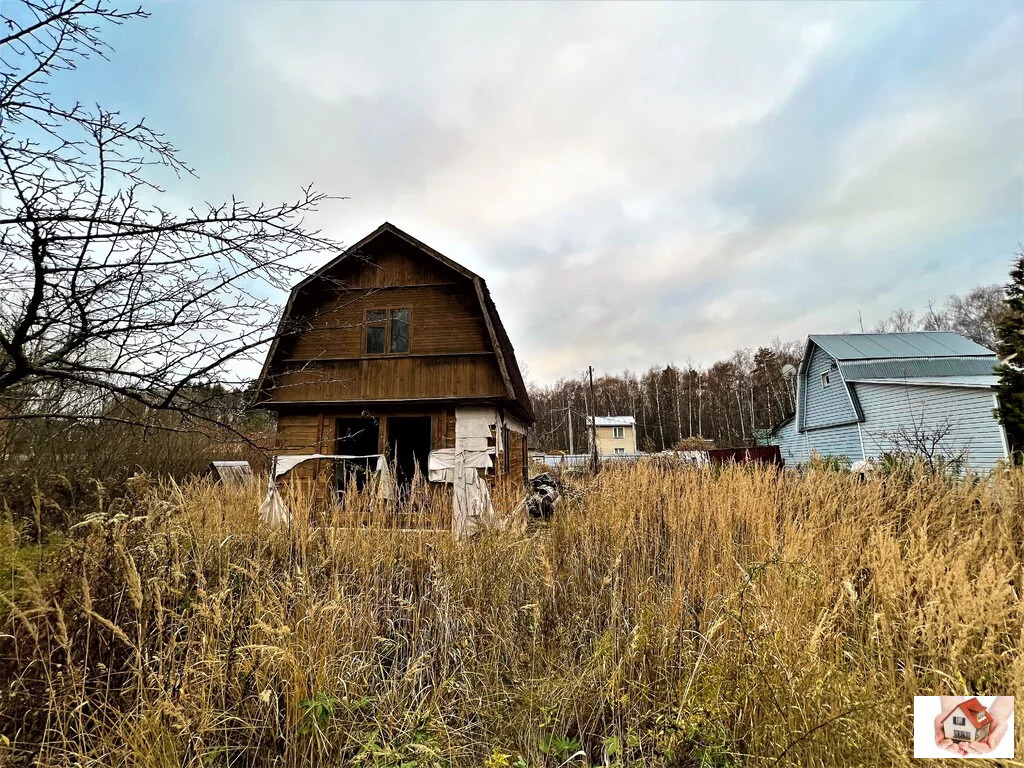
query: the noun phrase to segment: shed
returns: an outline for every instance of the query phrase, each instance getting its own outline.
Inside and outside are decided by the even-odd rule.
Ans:
[[[212,477],[218,482],[225,485],[243,485],[253,477],[253,471],[248,461],[229,460],[231,461],[213,461],[209,464],[206,475]]]

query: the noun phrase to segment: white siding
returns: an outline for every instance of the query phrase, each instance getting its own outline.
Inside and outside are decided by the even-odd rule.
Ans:
[[[804,411],[800,426],[805,429],[811,429],[845,423],[853,422],[857,417],[840,371],[836,370],[830,372],[830,385],[826,388],[822,386],[822,373],[830,371],[834,359],[817,345],[813,345],[803,389],[803,398]]]
[[[796,420],[792,419],[778,430],[771,441],[778,445],[784,461],[787,466],[793,466],[806,462],[808,458],[804,436],[796,432]]]
[[[865,383],[854,385],[866,421],[861,425],[865,451],[872,459],[894,449],[894,437],[902,427],[911,430],[919,429],[926,433],[949,426],[950,433],[940,447],[948,456],[966,452],[968,466],[977,471],[989,470],[1001,459],[1006,458],[1002,429],[993,414],[995,403],[992,391],[986,389]]]
[[[797,433],[795,420],[793,420],[778,430],[774,438],[774,443],[780,447],[780,451],[787,466],[793,466],[806,463],[813,451],[823,457],[844,457],[852,463],[863,458],[860,445],[860,438],[856,424],[807,431],[803,433]]]
[[[807,439],[808,452],[812,451],[823,457],[844,457],[852,463],[863,459],[860,440],[857,424],[848,425],[817,430],[809,431],[804,434]]]

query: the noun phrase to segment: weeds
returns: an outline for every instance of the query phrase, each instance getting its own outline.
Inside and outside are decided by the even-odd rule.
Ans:
[[[257,518],[261,484],[239,489],[141,482],[41,550],[37,531],[8,519],[0,539],[4,597],[0,602],[0,750],[12,766],[512,766],[911,765],[911,706],[914,693],[1004,693],[1024,689],[1022,595],[1024,471],[1010,470],[984,481],[960,482],[913,472],[863,482],[842,472],[808,472],[803,477],[738,467],[718,471],[633,465],[571,480],[557,517],[522,536],[492,532],[462,543],[440,533],[411,533],[389,527],[372,500],[353,496],[314,527],[308,503],[296,496],[292,529],[266,529]]]

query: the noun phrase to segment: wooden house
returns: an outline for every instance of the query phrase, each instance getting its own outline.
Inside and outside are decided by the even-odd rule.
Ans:
[[[511,344],[483,278],[387,222],[293,288],[258,383],[256,403],[277,413],[277,450],[279,454],[386,455],[399,483],[409,482],[416,472],[428,477],[428,457],[464,449],[487,453],[482,471],[489,477],[512,475],[525,478],[527,467],[527,430],[534,422],[534,412]],[[322,475],[324,462],[309,461],[296,467],[292,474],[308,480]]]

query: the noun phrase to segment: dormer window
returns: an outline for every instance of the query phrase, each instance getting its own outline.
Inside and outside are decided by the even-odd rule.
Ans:
[[[823,388],[828,388],[830,385],[830,371],[826,371],[821,374],[821,382]]]

